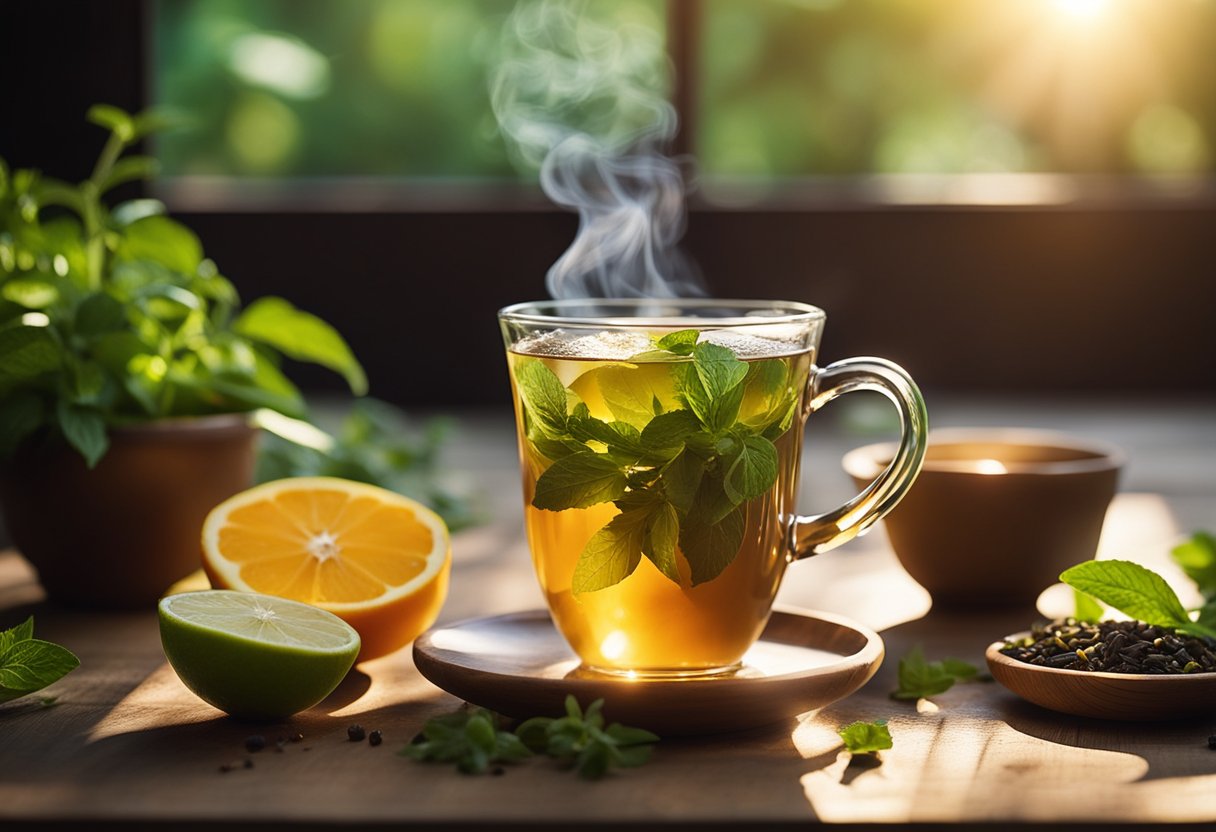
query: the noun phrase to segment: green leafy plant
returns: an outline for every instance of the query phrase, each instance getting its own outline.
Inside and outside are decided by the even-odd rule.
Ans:
[[[385,402],[366,397],[356,401],[332,435],[308,425],[292,424],[267,425],[273,430],[260,444],[256,478],[261,482],[296,476],[331,476],[378,485],[421,501],[442,516],[451,531],[479,523],[482,515],[470,495],[455,490],[441,482],[438,465],[438,452],[448,433],[451,423],[442,419],[432,419],[417,431],[401,409]],[[265,423],[270,416],[260,413],[260,422]],[[292,435],[289,440],[278,434]]]
[[[891,695],[893,699],[908,700],[915,700],[940,694],[951,688],[958,681],[968,681],[978,679],[978,668],[959,659],[947,658],[941,661],[929,662],[925,659],[921,645],[917,645],[899,662],[898,675],[898,687]]]
[[[537,480],[532,505],[541,510],[560,511],[613,502],[620,512],[589,540],[577,561],[571,585],[575,594],[607,588],[630,576],[644,555],[671,581],[681,583],[676,545],[687,560],[693,586],[716,578],[735,558],[744,536],[744,504],[772,489],[778,475],[778,452],[773,442],[791,427],[798,399],[787,362],[777,359],[743,362],[728,348],[699,340],[699,331],[687,330],[666,334],[648,351],[629,359],[636,362],[667,361],[674,376],[678,408],[666,410],[657,396],[644,398],[622,383],[617,402],[607,402],[617,419],[609,422],[593,417],[587,405],[538,359],[523,359],[514,367],[530,443],[551,463]],[[748,421],[739,418],[745,392],[753,383],[767,398],[769,409]]]
[[[1208,628],[1216,629],[1216,536],[1204,531],[1197,531],[1187,540],[1172,549],[1171,554],[1172,558],[1195,583],[1205,602],[1203,606],[1198,610],[1197,623]]]
[[[20,625],[0,632],[0,703],[19,698],[45,688],[79,666],[79,659],[67,649],[59,645],[33,637],[34,619],[30,617]],[[43,698],[42,704],[47,707],[55,701],[54,697]]]
[[[420,736],[399,753],[414,760],[455,763],[459,771],[468,774],[483,774],[492,763],[514,763],[538,753],[547,755],[572,768],[585,779],[599,779],[614,767],[638,767],[648,761],[653,745],[659,738],[651,732],[614,723],[605,728],[602,714],[603,700],[596,700],[584,712],[573,695],[567,695],[565,702],[566,715],[559,718],[537,717],[522,722],[514,733],[502,729],[496,715],[484,709],[465,709],[428,720]]]
[[[1060,574],[1060,580],[1131,617],[1153,625],[1171,628],[1182,633],[1216,639],[1216,627],[1207,623],[1193,620],[1174,591],[1159,574],[1136,563],[1120,560],[1090,560],[1071,567]]]
[[[530,756],[531,752],[515,734],[500,729],[497,716],[486,709],[467,709],[431,719],[425,724],[419,740],[405,747],[399,754],[415,760],[455,763],[459,771],[468,774],[479,774],[485,772],[493,762],[515,762]]]
[[[573,695],[567,695],[565,702],[566,715],[559,718],[536,717],[521,723],[516,732],[525,745],[534,752],[545,753],[574,768],[580,776],[589,779],[599,779],[614,767],[638,767],[648,760],[658,736],[646,730],[613,723],[605,728],[602,714],[603,700],[598,698],[584,712]]]
[[[205,256],[197,235],[165,215],[164,206],[154,200],[136,199],[109,206],[104,198],[117,186],[155,174],[154,159],[126,153],[134,143],[167,123],[156,113],[132,115],[105,104],[89,110],[88,119],[110,133],[89,178],[75,186],[30,169],[11,171],[0,159],[0,456],[10,455],[21,443],[60,436],[93,466],[107,451],[107,426],[154,419],[268,408],[297,418],[305,414],[303,398],[281,370],[282,357],[321,364],[343,375],[356,395],[367,391],[364,372],[343,339],[327,323],[279,298],[261,298],[242,310],[236,289]]]
[[[839,729],[838,733],[847,750],[853,754],[873,754],[881,750],[892,749],[893,741],[886,720],[880,720],[872,722],[858,721]]]

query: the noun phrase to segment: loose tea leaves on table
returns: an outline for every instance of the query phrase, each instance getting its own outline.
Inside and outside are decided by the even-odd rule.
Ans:
[[[1216,652],[1205,639],[1178,634],[1171,629],[1133,620],[1090,623],[1069,618],[1035,626],[1028,637],[1008,642],[1001,653],[1030,664],[1062,669],[1137,674],[1186,674],[1216,671]]]

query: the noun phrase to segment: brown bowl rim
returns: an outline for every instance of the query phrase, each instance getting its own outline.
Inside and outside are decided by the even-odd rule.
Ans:
[[[1017,446],[1034,446],[1086,453],[1094,455],[1084,459],[1039,462],[1007,463],[1005,473],[999,476],[1061,476],[1117,470],[1123,467],[1126,460],[1122,450],[1108,443],[1049,430],[999,427],[995,428],[948,428],[931,430],[926,441],[927,451],[935,446],[979,442]],[[880,473],[896,452],[899,443],[883,442],[862,446],[849,451],[842,458],[842,468],[851,476],[866,480],[872,479]],[[930,460],[927,453],[920,473],[961,473],[980,476],[971,466],[953,461]]]

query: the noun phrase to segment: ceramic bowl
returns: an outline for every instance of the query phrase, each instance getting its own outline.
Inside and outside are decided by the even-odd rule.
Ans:
[[[1115,493],[1123,458],[1120,450],[1104,444],[1056,433],[1018,429],[949,429],[930,432],[923,469],[904,499],[883,521],[893,549],[909,574],[929,592],[938,607],[1030,606],[1066,567],[1094,557],[1108,506]],[[877,444],[856,449],[845,456],[842,465],[860,488],[872,481],[893,456],[894,444]]]

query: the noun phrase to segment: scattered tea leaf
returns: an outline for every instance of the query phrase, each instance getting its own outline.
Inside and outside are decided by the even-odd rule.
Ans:
[[[485,772],[491,763],[501,762],[512,763],[531,756],[531,752],[513,732],[500,730],[497,716],[486,709],[468,709],[431,719],[425,725],[418,739],[403,749],[399,754],[418,761],[455,763],[458,770],[466,774],[479,774]]]
[[[572,767],[585,779],[598,779],[615,767],[637,767],[647,761],[659,737],[648,731],[615,723],[605,728],[602,714],[603,700],[598,698],[583,712],[574,696],[569,694],[565,699],[566,716],[558,718],[537,717],[527,720],[519,726],[516,733],[526,746],[534,752],[547,754]]]
[[[978,678],[978,670],[975,666],[957,659],[948,658],[942,661],[932,662],[926,661],[921,647],[918,643],[899,663],[898,676],[899,687],[891,694],[892,698],[903,700],[913,700],[930,697],[944,692],[952,687],[956,681],[964,681]]]
[[[893,748],[893,741],[885,719],[872,722],[857,721],[839,730],[838,733],[846,748],[851,754],[872,754],[878,751]]]
[[[79,666],[79,659],[63,646],[33,638],[33,617],[6,631],[0,631],[0,703],[16,699],[45,688]]]

